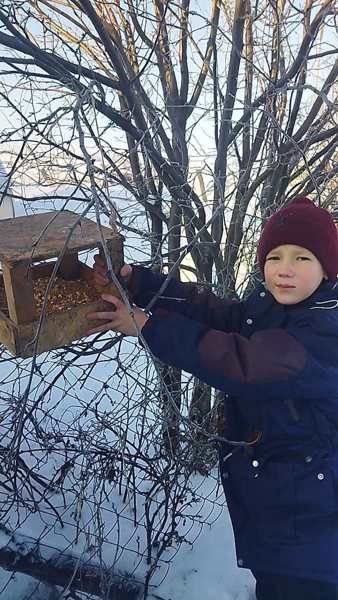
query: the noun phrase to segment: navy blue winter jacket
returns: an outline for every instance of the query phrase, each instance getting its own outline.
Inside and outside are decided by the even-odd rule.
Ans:
[[[296,305],[281,305],[261,286],[244,302],[229,302],[218,298],[210,292],[200,291],[197,285],[177,282],[135,265],[129,288],[136,305],[145,308],[160,291],[159,297],[152,306],[152,315],[141,331],[153,354],[165,363],[181,368],[225,393],[225,437],[230,440],[251,440],[257,430],[261,432],[260,440],[250,447],[238,449],[227,459],[233,447],[223,443],[220,464],[222,480],[234,530],[238,564],[253,570],[283,574],[338,583],[338,289],[332,283],[324,282],[311,297]]]

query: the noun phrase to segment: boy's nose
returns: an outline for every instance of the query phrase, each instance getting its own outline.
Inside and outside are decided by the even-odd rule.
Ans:
[[[292,278],[294,275],[294,271],[291,269],[282,269],[284,270],[280,270],[278,274],[278,277],[283,278]]]
[[[280,267],[278,271],[278,277],[285,278],[293,277],[294,275],[294,270],[290,264],[282,264],[278,266]]]

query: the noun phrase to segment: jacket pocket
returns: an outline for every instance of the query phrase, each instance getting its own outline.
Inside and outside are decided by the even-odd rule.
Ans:
[[[240,488],[240,494],[245,501],[250,519],[252,529],[257,538],[263,541],[275,544],[289,544],[296,540],[295,524],[296,506],[296,499],[294,469],[292,464],[269,461],[261,465],[253,460],[251,466],[246,468],[246,476],[237,484]]]
[[[311,542],[317,538],[332,534],[333,529],[336,529],[338,518],[338,505],[337,490],[335,484],[335,479],[332,462],[330,458],[313,458],[310,456],[305,458],[304,464],[295,464],[296,474],[296,489],[297,511],[295,521],[295,529],[298,541]]]

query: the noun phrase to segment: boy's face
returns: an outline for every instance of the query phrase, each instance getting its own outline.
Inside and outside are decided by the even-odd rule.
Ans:
[[[289,305],[296,304],[309,297],[318,287],[326,276],[320,262],[312,252],[300,246],[287,244],[276,247],[268,253],[264,268],[264,275],[267,288],[274,297],[276,301],[282,304]]]

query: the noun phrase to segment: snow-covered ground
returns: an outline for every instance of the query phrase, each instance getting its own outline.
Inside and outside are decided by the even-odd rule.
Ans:
[[[102,499],[97,489],[95,465],[82,491],[77,470],[70,472],[61,494],[56,490],[47,495],[47,499],[62,517],[62,526],[43,498],[40,503],[41,512],[30,513],[29,507],[22,507],[8,516],[6,523],[19,536],[28,536],[32,540],[39,540],[43,557],[50,558],[55,549],[97,563],[98,557],[96,546],[98,537],[97,516],[101,519],[100,532],[102,539],[100,555],[106,565],[116,564],[117,569],[142,581],[148,569],[145,558],[145,536],[143,499],[139,500],[136,528],[133,521],[133,503],[123,499],[116,486],[106,484],[107,495]],[[192,516],[179,526],[179,532],[189,541],[180,545],[174,545],[162,555],[156,572],[151,581],[151,588],[156,595],[167,600],[254,600],[254,582],[250,572],[237,568],[232,530],[216,467],[209,476],[191,475],[190,488],[196,494],[194,504],[184,510]],[[95,422],[83,413],[86,404],[94,395],[100,411],[113,410],[110,403],[113,398],[118,406],[118,415],[124,420],[124,388],[127,382],[119,379],[119,390],[114,389],[113,359],[99,363],[91,373],[92,379],[83,386],[77,377],[91,363],[91,358],[83,359],[81,369],[68,367],[66,379],[54,386],[47,403],[48,408],[40,422],[45,431],[54,430],[57,421],[61,436],[73,438],[79,427],[86,429],[89,441],[94,438],[95,443],[104,443],[99,429],[95,434]],[[61,600],[60,592],[21,574],[12,575],[0,569],[0,600]],[[8,382],[9,388],[16,396],[26,386],[30,361],[23,361],[12,371],[7,364],[0,365],[0,379]],[[58,364],[56,352],[54,358],[43,364],[43,356],[32,384],[32,399],[36,398],[42,389],[53,377]],[[25,460],[36,467],[39,473],[49,477],[58,472],[63,459],[55,449],[41,466],[25,453]],[[128,356],[136,372],[144,359],[136,346],[133,353],[132,348],[128,348]],[[103,381],[108,382],[111,398],[101,400],[97,385]],[[130,424],[141,407],[128,406]],[[2,443],[6,442],[6,419],[0,423]],[[5,392],[6,386],[2,384],[2,398],[0,406],[7,406]],[[3,532],[0,536],[0,548],[10,542]],[[4,511],[6,507],[6,494],[1,490],[0,499]],[[137,406],[138,392],[136,387],[132,396]],[[84,500],[77,516],[81,494]],[[149,423],[156,413],[149,413]],[[111,561],[115,551],[118,555],[115,561]],[[141,384],[142,368],[137,379]],[[28,433],[33,441],[34,430]],[[108,443],[115,441],[107,437]],[[122,348],[122,355],[127,354]]]
[[[255,600],[254,585],[254,579],[250,571],[238,568],[236,563],[232,530],[228,513],[226,509],[217,521],[210,526],[204,526],[199,538],[195,542],[191,548],[185,546],[181,549],[172,565],[167,577],[156,592],[166,600]]]
[[[249,570],[237,568],[232,531],[227,508],[211,526],[205,525],[193,545],[183,545],[177,554],[164,580],[158,587],[154,588],[154,594],[166,600],[255,600],[254,580]],[[61,600],[56,590],[49,586],[38,584],[36,580],[21,574],[12,575],[0,568],[0,596],[2,600]]]

